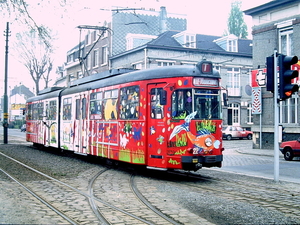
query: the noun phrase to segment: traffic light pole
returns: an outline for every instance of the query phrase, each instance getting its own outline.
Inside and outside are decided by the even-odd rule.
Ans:
[[[277,182],[279,181],[279,129],[279,111],[278,90],[278,86],[277,59],[277,51],[275,48],[274,53],[274,97],[274,181]]]

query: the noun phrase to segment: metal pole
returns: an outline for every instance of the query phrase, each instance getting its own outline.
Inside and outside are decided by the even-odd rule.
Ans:
[[[8,143],[8,102],[7,87],[7,83],[8,65],[8,38],[10,33],[9,28],[9,22],[7,22],[5,34],[6,38],[5,55],[5,62],[4,87],[4,98],[3,105],[4,103],[3,110],[3,119],[4,137],[3,141],[5,145],[6,144]]]
[[[278,84],[277,65],[277,51],[275,48],[274,53],[274,181],[277,182],[279,181],[279,139],[278,141],[279,135],[279,129],[278,131],[279,125],[279,116],[278,97]]]
[[[262,115],[260,112],[260,139],[259,137],[260,142],[259,145],[261,150],[262,148]]]

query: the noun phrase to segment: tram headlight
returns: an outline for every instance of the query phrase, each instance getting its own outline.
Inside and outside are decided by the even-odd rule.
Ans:
[[[211,138],[209,137],[205,139],[205,145],[209,147],[212,146],[213,143]]]

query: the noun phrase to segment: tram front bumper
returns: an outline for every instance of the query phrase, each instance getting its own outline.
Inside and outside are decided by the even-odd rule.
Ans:
[[[200,165],[205,167],[221,167],[221,163],[223,160],[223,155],[208,155],[204,156],[182,156],[181,161],[184,167],[184,165],[185,165],[189,167],[193,165],[195,167],[199,167]]]

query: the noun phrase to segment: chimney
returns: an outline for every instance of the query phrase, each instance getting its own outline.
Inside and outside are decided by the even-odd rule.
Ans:
[[[166,31],[167,31],[167,13],[166,8],[167,7],[163,6],[161,7],[160,8],[160,33],[162,33]]]

